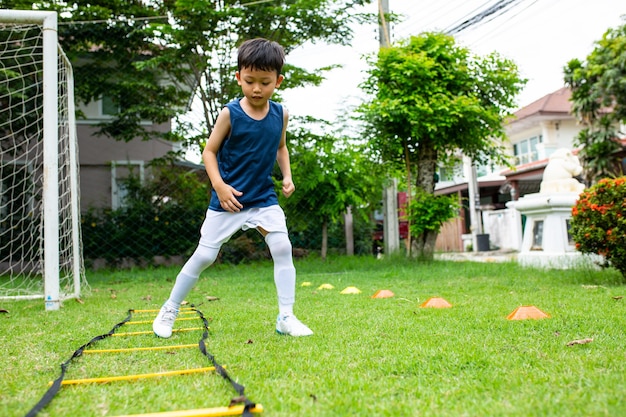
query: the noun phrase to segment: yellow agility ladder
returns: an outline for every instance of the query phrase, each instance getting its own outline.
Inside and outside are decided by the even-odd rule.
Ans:
[[[208,321],[201,311],[192,306],[181,310],[180,315],[197,314],[195,318],[179,318],[180,321],[200,318],[202,322],[202,327],[178,329],[173,331],[183,331],[202,330],[202,336],[197,345],[193,344],[116,349],[87,349],[103,339],[114,336],[133,336],[153,333],[148,331],[117,333],[119,328],[125,325],[148,323],[152,321],[131,321],[133,313],[154,313],[160,310],[136,310],[130,309],[126,318],[117,324],[107,333],[95,337],[77,349],[68,360],[61,364],[61,373],[57,379],[49,383],[49,388],[36,405],[27,413],[25,417],[34,417],[51,402],[62,386],[69,385],[123,381],[215,371],[232,385],[238,396],[232,399],[228,407],[223,407],[153,413],[122,416],[117,417],[188,417],[231,416],[237,415],[251,417],[253,413],[261,413],[263,409],[262,405],[251,402],[244,394],[245,387],[232,379],[223,366],[217,363],[214,356],[206,350],[206,342],[209,330]],[[144,374],[70,380],[64,380],[67,369],[71,362],[84,354],[95,354],[152,350],[177,349],[184,349],[198,346],[201,353],[209,359],[213,366]]]

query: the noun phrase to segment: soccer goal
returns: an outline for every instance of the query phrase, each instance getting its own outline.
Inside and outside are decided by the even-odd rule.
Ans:
[[[78,186],[78,171],[72,67],[57,43],[57,16],[55,12],[0,10],[0,300],[43,298],[46,310],[58,310],[63,299],[80,297],[81,288],[86,286],[82,256]]]

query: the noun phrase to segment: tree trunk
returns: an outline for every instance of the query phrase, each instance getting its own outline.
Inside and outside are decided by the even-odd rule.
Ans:
[[[322,241],[321,256],[322,260],[325,260],[327,256],[328,244],[328,223],[325,219],[322,225]]]
[[[428,231],[414,238],[413,243],[413,247],[412,254],[416,259],[426,261],[432,261],[434,258],[434,253],[436,240],[438,233],[430,231]]]
[[[417,188],[421,189],[430,194],[434,194],[435,184],[435,172],[437,165],[437,151],[430,140],[424,140],[420,142],[417,152],[417,163],[418,169],[416,183]],[[436,240],[438,233],[430,231],[427,231],[414,237],[412,248],[412,256],[419,260],[430,261],[434,259],[434,252]]]
[[[437,165],[437,151],[429,140],[423,140],[420,144],[417,151],[417,166],[418,168],[416,182],[416,186],[428,193],[433,194],[435,187],[435,173]]]

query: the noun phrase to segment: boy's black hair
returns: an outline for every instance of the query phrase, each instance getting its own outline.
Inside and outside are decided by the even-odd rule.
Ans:
[[[248,40],[241,44],[238,51],[238,72],[243,68],[249,68],[254,70],[269,71],[275,71],[279,76],[285,61],[285,54],[283,48],[276,42],[261,38]]]

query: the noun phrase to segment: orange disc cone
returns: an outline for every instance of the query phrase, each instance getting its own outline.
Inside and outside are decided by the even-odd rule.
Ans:
[[[388,290],[380,290],[376,292],[371,298],[389,298],[394,296],[394,294],[392,291]]]
[[[420,305],[420,307],[425,308],[449,308],[453,306],[446,300],[442,298],[438,297],[433,297],[431,298],[430,298]]]
[[[521,306],[517,308],[511,313],[507,317],[508,320],[514,320],[537,319],[547,318],[551,317],[534,306]]]

